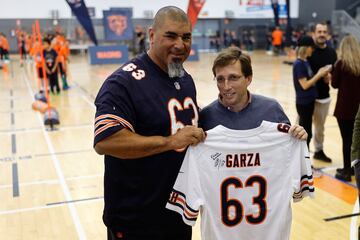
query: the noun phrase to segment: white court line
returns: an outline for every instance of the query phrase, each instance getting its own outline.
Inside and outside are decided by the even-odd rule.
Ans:
[[[67,202],[57,204],[44,206],[40,206],[28,208],[23,208],[11,210],[0,211],[0,216],[3,215],[7,215],[26,212],[36,211],[44,209],[54,208],[59,207],[66,205],[82,204],[87,203],[101,201],[103,201],[103,198],[97,198],[99,199],[94,199],[82,201],[75,202],[69,203],[65,203]]]
[[[0,134],[7,134],[20,133],[24,133],[37,132],[42,131],[42,128],[40,127],[38,128],[32,128],[14,129],[0,129]],[[73,125],[63,126],[57,129],[59,131],[63,131],[75,129],[93,128],[95,126],[92,124],[82,124],[78,125]]]
[[[27,182],[24,182],[19,184],[20,187],[36,185],[45,184],[55,184],[59,183],[59,180],[55,179],[47,179],[43,180]],[[87,175],[81,176],[71,177],[64,179],[67,181],[79,180],[86,179],[90,179],[94,178],[103,177],[103,175],[102,173],[100,174]],[[7,184],[5,185],[0,185],[0,189],[11,188],[14,186],[11,184]]]
[[[71,201],[73,200],[71,196],[70,190],[66,184],[62,170],[58,159],[55,153],[55,151],[51,141],[49,137],[49,135],[45,128],[41,114],[37,112],[36,114],[42,127],[42,131],[44,135],[49,151],[51,155],[52,161],[54,165],[57,175],[59,179],[62,190],[65,196],[65,200],[67,201]],[[82,226],[77,212],[74,203],[68,203],[68,207],[78,235],[79,240],[85,240],[86,236],[84,230]],[[30,96],[34,96],[34,92],[33,92],[28,80],[24,72],[23,75],[23,79],[28,89]]]
[[[350,227],[350,240],[358,240],[357,236],[358,234],[357,229],[358,229],[357,225],[357,221],[358,217],[356,216],[355,216],[351,218]],[[352,213],[354,214],[359,212],[359,198],[357,198],[357,199],[354,206]]]

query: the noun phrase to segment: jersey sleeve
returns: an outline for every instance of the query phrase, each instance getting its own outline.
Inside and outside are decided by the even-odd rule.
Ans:
[[[196,147],[189,147],[183,162],[172,191],[166,205],[166,208],[177,212],[181,215],[184,222],[189,225],[194,226],[198,216],[202,200],[201,193],[201,188],[198,165],[196,164],[200,159],[196,153],[197,149]]]
[[[129,86],[125,78],[118,76],[120,75],[113,74],[105,81],[98,94],[95,100],[96,112],[95,116],[94,137],[94,146],[100,141],[107,137],[124,128],[126,128],[134,132],[135,113],[133,103],[132,105],[131,91]]]
[[[303,78],[308,78],[308,74],[307,72],[306,65],[301,62],[297,62],[294,66],[294,76],[297,81],[298,81]]]
[[[293,185],[294,192],[293,195],[293,201],[296,202],[300,201],[307,196],[314,197],[314,192],[313,179],[310,160],[308,149],[305,141],[301,141],[296,139],[292,139],[293,143],[290,153],[293,157],[291,166]]]

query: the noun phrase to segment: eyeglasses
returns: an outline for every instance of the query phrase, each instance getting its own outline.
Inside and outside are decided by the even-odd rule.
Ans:
[[[226,78],[223,76],[218,76],[214,78],[218,84],[222,84],[224,83],[226,79],[230,82],[234,82],[239,80],[244,77],[244,76],[232,74],[231,74]]]

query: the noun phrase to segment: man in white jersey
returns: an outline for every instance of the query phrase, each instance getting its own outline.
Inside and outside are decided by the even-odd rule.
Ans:
[[[202,239],[289,239],[291,217],[290,198],[299,199],[313,193],[311,167],[305,142],[291,137],[288,132],[300,139],[305,140],[308,134],[300,127],[277,123],[290,123],[280,105],[275,100],[250,93],[247,89],[252,79],[251,59],[237,48],[229,48],[220,53],[214,62],[213,71],[219,90],[219,98],[200,112],[200,119],[202,127],[206,130],[210,129],[206,141],[195,148],[189,148],[168,203],[166,207],[180,213],[187,224],[193,225],[201,207],[202,211]],[[243,132],[230,129],[248,129]]]

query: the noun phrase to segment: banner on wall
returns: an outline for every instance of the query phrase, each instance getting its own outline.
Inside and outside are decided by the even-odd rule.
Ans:
[[[97,41],[95,33],[91,19],[89,15],[88,9],[85,4],[84,0],[66,0],[66,1],[70,7],[73,13],[88,35],[92,42],[96,45],[98,44]]]
[[[133,35],[132,12],[132,8],[118,8],[114,9],[103,11],[103,22],[105,34],[105,39],[108,40],[131,40],[133,39]]]
[[[129,60],[128,59],[128,47],[125,45],[118,45],[114,46],[93,46],[89,47],[89,60],[91,65],[98,64],[117,64],[124,63]]]
[[[196,24],[198,17],[199,14],[202,8],[205,3],[205,0],[189,0],[188,8],[187,10],[187,14],[192,24],[192,26],[193,28]]]
[[[272,13],[274,17],[278,19],[287,17],[287,13],[286,0],[249,0],[247,1],[240,1],[240,5],[244,7],[245,12],[250,18],[250,15],[256,16],[261,18],[272,17],[271,14]]]

